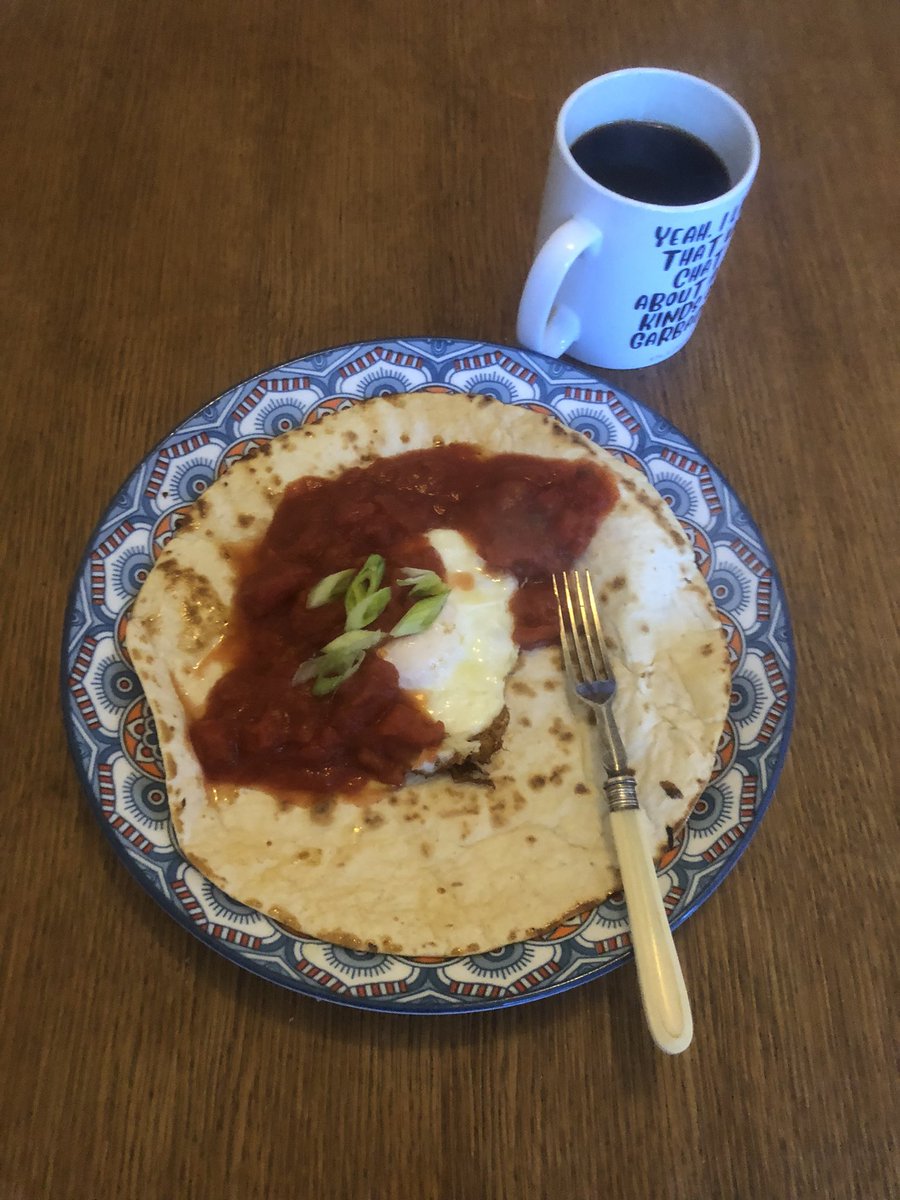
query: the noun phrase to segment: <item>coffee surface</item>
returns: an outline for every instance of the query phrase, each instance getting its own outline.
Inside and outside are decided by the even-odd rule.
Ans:
[[[581,135],[571,146],[571,152],[579,167],[597,183],[627,198],[664,206],[684,206],[702,203],[720,196],[732,186],[728,171],[718,154],[702,140],[677,127],[658,123],[624,120],[598,126]]]

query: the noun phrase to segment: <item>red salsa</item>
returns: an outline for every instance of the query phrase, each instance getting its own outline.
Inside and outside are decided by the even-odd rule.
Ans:
[[[220,652],[231,666],[211,691],[205,713],[191,724],[190,735],[203,770],[210,780],[250,784],[286,792],[327,793],[356,791],[371,779],[399,786],[408,770],[442,742],[444,731],[399,685],[396,668],[371,652],[357,672],[328,696],[312,696],[310,683],[291,683],[298,666],[344,630],[345,608],[340,600],[310,610],[305,602],[311,588],[330,573],[361,567],[371,553],[386,560],[383,586],[391,585],[392,599],[372,628],[390,630],[410,604],[408,590],[395,585],[402,567],[444,570],[425,534],[440,527],[463,532],[490,569],[511,572],[521,584],[512,601],[516,642],[525,649],[555,640],[557,626],[549,573],[566,568],[582,553],[618,494],[611,474],[587,460],[561,461],[522,455],[483,455],[471,445],[452,444],[381,459],[330,480],[306,477],[288,487],[264,538],[240,559],[234,614]]]

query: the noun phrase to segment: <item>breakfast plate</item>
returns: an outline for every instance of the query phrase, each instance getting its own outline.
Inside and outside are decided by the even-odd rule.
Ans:
[[[362,1008],[423,1013],[472,1012],[542,998],[602,975],[630,957],[627,918],[622,900],[615,896],[532,939],[483,953],[426,959],[396,954],[363,952],[292,932],[272,918],[234,901],[180,854],[170,818],[163,766],[152,717],[129,655],[126,633],[131,606],[151,567],[197,499],[229,467],[283,432],[319,421],[368,397],[394,393],[476,392],[556,418],[646,474],[687,533],[725,629],[733,680],[728,716],[717,751],[714,776],[662,861],[660,879],[672,925],[680,924],[712,893],[743,852],[771,798],[788,743],[793,709],[794,667],[789,619],[777,572],[752,520],[720,474],[681,433],[631,398],[574,366],[520,350],[491,344],[422,338],[376,341],[330,349],[266,370],[221,395],[163,439],[127,479],[92,535],[74,582],[65,623],[62,659],[62,700],[71,749],[92,808],[125,865],[171,916],[205,943],[245,969],[308,996]]]

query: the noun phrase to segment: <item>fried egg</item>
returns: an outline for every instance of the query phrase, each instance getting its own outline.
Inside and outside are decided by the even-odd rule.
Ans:
[[[466,538],[453,528],[430,531],[427,537],[442,560],[450,593],[442,610],[431,626],[419,634],[390,641],[379,652],[398,669],[400,686],[415,695],[424,710],[444,724],[446,733],[435,762],[420,765],[425,771],[450,758],[464,758],[473,752],[472,740],[489,727],[505,707],[505,683],[520,653],[513,639],[513,618],[509,604],[518,584],[512,575],[491,571]]]

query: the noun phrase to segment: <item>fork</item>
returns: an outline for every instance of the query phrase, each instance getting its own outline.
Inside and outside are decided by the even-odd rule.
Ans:
[[[659,1048],[671,1054],[681,1053],[690,1044],[694,1027],[685,984],[659,889],[647,833],[649,824],[639,806],[635,776],[630,767],[612,707],[617,685],[607,656],[602,627],[588,570],[561,574],[552,576],[557,603],[563,659],[568,681],[575,696],[595,713],[602,761],[608,775],[603,786],[609,803],[610,819],[622,879],[644,1012],[651,1035]]]

